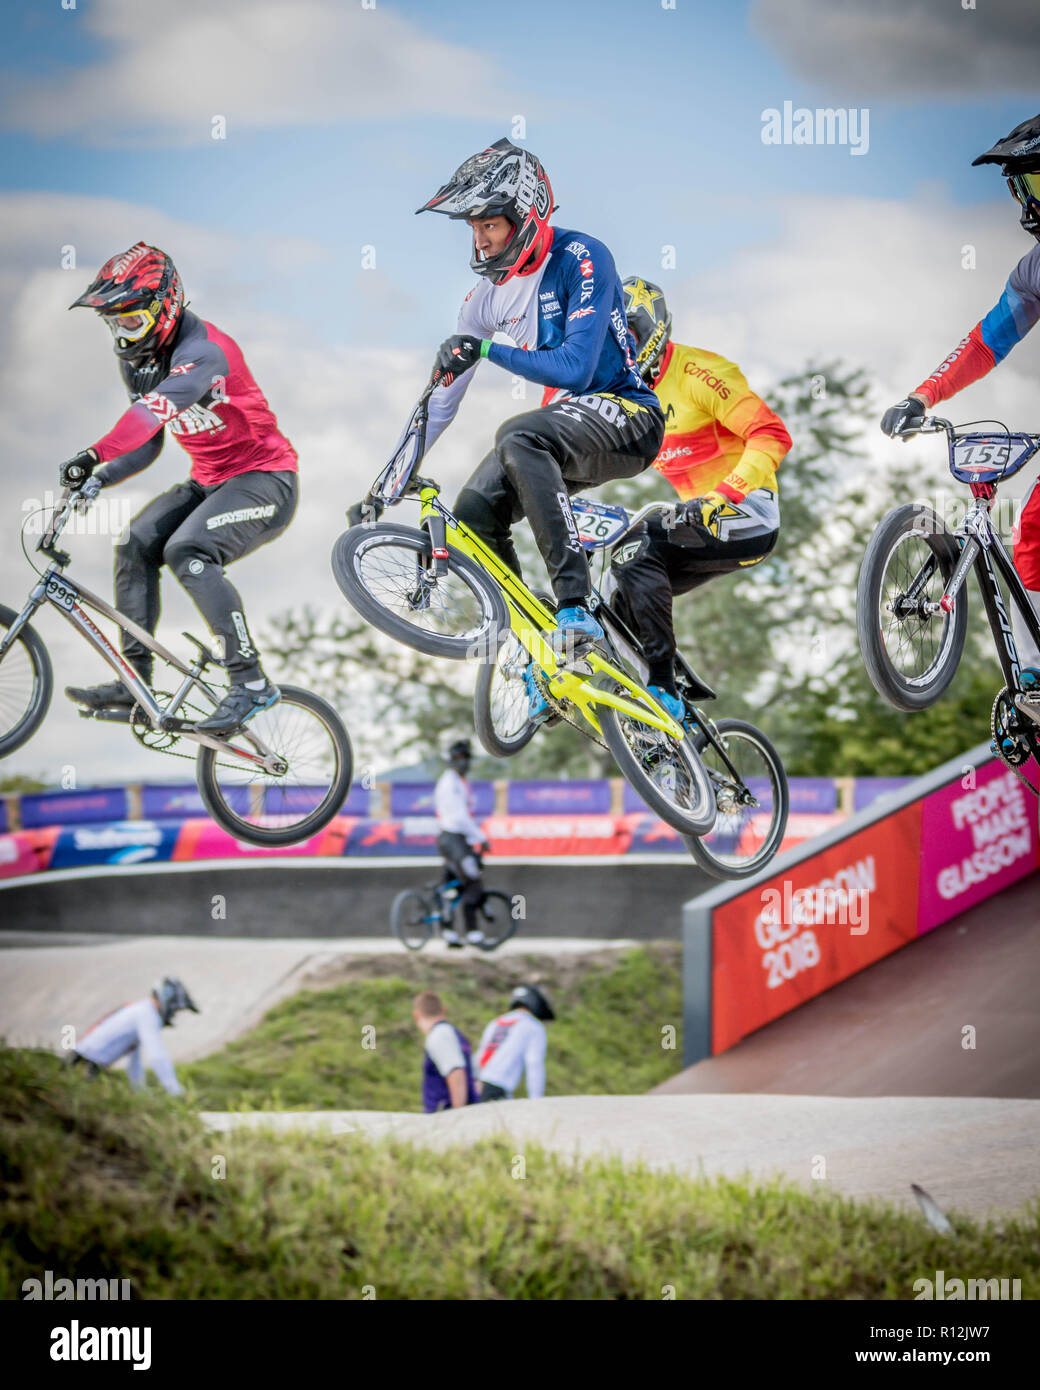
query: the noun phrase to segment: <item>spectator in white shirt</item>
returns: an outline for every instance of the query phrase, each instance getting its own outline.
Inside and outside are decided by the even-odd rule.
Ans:
[[[477,1072],[481,1102],[511,1098],[523,1076],[529,1098],[542,1098],[545,1093],[545,1062],[547,1047],[547,1031],[543,1023],[554,1020],[555,1015],[544,993],[535,985],[528,984],[516,987],[511,995],[509,1011],[490,1022],[484,1030],[478,1051]]]
[[[436,784],[434,800],[439,832],[437,846],[446,863],[445,880],[458,879],[462,886],[460,895],[468,944],[479,945],[485,936],[477,925],[477,912],[483,899],[484,889],[481,877],[480,851],[488,843],[485,835],[473,816],[473,797],[466,778],[472,759],[471,743],[463,739],[451,744],[447,754],[449,765]],[[462,947],[462,940],[451,927],[441,933],[449,946]]]
[[[162,1042],[161,1029],[172,1024],[175,1013],[185,1009],[198,1013],[198,1009],[181,981],[167,976],[153,990],[150,997],[121,1006],[102,1018],[78,1042],[70,1058],[71,1064],[86,1063],[91,1076],[127,1055],[129,1082],[135,1090],[144,1085],[146,1068],[152,1070],[170,1095],[183,1094],[172,1062]]]

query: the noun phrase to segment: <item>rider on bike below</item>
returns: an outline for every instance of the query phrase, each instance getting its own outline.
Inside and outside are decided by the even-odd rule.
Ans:
[[[238,592],[225,575],[224,567],[281,534],[294,516],[297,500],[297,457],[255,381],[237,344],[213,325],[186,311],[182,283],[172,261],[163,251],[141,242],[108,261],[72,307],[92,307],[111,330],[120,373],[132,404],[109,433],[62,466],[61,483],[67,485],[70,466],[85,467],[90,475],[79,491],[86,504],[103,488],[122,482],[152,464],[162,449],[166,425],[192,459],[190,477],[153,500],[133,519],[115,547],[115,607],[153,635],[160,615],[160,567],[168,564],[221,643],[231,688],[212,715],[196,726],[204,732],[227,735],[278,701],[280,692],[264,675]],[[94,687],[66,689],[69,697],[93,710],[133,706],[135,699],[120,681]],[[152,684],[151,650],[124,632],[122,652],[147,686]]]
[[[534,155],[503,139],[467,160],[420,211],[434,211],[468,223],[472,236],[471,268],[480,278],[461,305],[457,334],[441,345],[435,369],[443,386],[431,396],[426,444],[431,445],[453,418],[472,376],[469,370],[483,358],[533,383],[564,388],[568,396],[550,410],[527,411],[508,420],[498,429],[494,446],[461,491],[453,511],[519,576],[521,567],[509,532],[519,519],[527,517],[549,573],[558,608],[553,644],[559,655],[577,655],[604,634],[587,607],[591,578],[569,504],[569,494],[642,472],[658,453],[664,426],[659,404],[634,367],[621,290],[612,255],[603,243],[582,232],[552,228],[553,194],[546,171]],[[514,346],[491,340],[501,332]]]
[[[654,389],[666,416],[664,443],[653,464],[684,500],[670,513],[653,515],[614,547],[610,561],[617,611],[640,638],[649,667],[648,688],[672,717],[681,722],[687,714],[675,684],[674,665],[676,650],[671,598],[691,591],[716,575],[757,564],[775,548],[780,526],[776,469],[791,447],[791,438],[779,417],[749,387],[738,366],[719,355],[671,341],[672,318],[660,288],[634,276],[623,282],[628,326],[635,340],[638,367],[647,385]],[[532,702],[532,718],[541,712]],[[547,404],[557,394],[546,392]]]
[[[920,423],[927,411],[982,377],[999,364],[1040,318],[1040,246],[1033,246],[1012,271],[1000,300],[925,380],[903,400],[885,411],[880,428],[889,436]],[[1040,243],[1040,114],[1016,127],[1011,133],[973,161],[973,165],[998,164],[1019,207],[1021,226]],[[1040,617],[1040,493],[1035,480],[1020,504],[1013,531],[1015,567],[1028,593],[1034,610]],[[1033,705],[1040,701],[1040,654],[1013,605],[1010,615],[1015,638],[1024,666],[1020,680]]]
[[[477,925],[476,914],[484,895],[479,852],[489,842],[473,816],[473,797],[466,778],[472,762],[472,747],[468,740],[462,739],[453,743],[447,751],[448,766],[436,783],[434,801],[439,830],[437,847],[445,862],[445,881],[457,878],[462,886],[461,901],[466,929],[466,941],[472,945],[481,945],[485,936]],[[452,928],[444,928],[443,938],[450,947],[461,947],[464,942]]]

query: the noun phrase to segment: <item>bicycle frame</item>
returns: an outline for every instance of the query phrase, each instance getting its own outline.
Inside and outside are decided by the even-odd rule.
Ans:
[[[568,702],[576,707],[598,735],[601,730],[595,707],[607,705],[628,717],[640,721],[678,741],[684,737],[684,729],[636,682],[594,650],[583,658],[590,670],[582,675],[561,666],[553,650],[542,634],[556,627],[555,617],[504,562],[439,500],[439,486],[431,480],[416,478],[411,486],[420,494],[420,525],[430,532],[434,558],[441,558],[450,531],[452,547],[475,562],[493,578],[504,597],[513,634],[546,674],[549,692],[554,700]],[[590,684],[596,676],[618,683],[634,698],[628,699]]]
[[[44,604],[49,603],[102,657],[133,696],[155,731],[174,733],[225,755],[232,754],[277,776],[281,760],[264,747],[250,730],[241,735],[254,745],[255,752],[210,735],[194,731],[189,722],[176,717],[190,691],[197,686],[216,706],[221,698],[200,676],[212,657],[199,642],[200,658],[191,668],[150,634],[95,593],[67,578],[63,572],[71,557],[54,549],[54,541],[64,528],[72,507],[66,495],[38,549],[52,558],[21,611],[0,642],[0,660],[7,653],[21,630]],[[165,708],[159,704],[149,688],[89,617],[82,604],[105,616],[185,677]]]
[[[1028,594],[1000,537],[993,529],[989,514],[990,497],[977,497],[958,533],[964,540],[960,558],[940,603],[947,611],[951,611],[970,568],[974,568],[980,592],[997,650],[997,654],[1008,689],[1022,692],[1018,651],[997,578],[997,570],[1008,588],[1010,600],[1017,608],[1035,644],[1040,648],[1040,624],[1029,600]]]

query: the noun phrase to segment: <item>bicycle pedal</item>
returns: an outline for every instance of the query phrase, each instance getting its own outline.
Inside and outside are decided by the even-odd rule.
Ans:
[[[126,724],[130,723],[131,710],[124,708],[118,709],[80,710],[82,717],[93,718],[100,721]]]

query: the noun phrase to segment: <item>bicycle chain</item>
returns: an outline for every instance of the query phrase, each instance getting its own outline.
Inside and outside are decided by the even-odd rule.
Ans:
[[[194,762],[197,757],[197,752],[176,752],[174,746],[182,740],[180,734],[172,731],[157,730],[152,727],[140,705],[135,704],[130,713],[130,723],[131,731],[138,742],[151,751],[155,751]],[[182,709],[201,717],[205,717],[206,711],[185,701]],[[240,769],[240,764],[234,761],[224,762],[218,757],[216,766]],[[153,693],[159,701],[172,699],[172,695],[167,692],[154,691]],[[160,742],[149,742],[149,737],[156,740],[169,739],[170,743],[165,746]]]
[[[1019,769],[1031,755],[1036,757],[1035,736],[1021,724],[1021,715],[1011,699],[1007,686],[997,694],[992,708],[990,725],[992,741],[991,748],[997,758],[1012,771],[1034,796],[1040,799],[1040,790],[1031,783]],[[1002,749],[1002,737],[1009,735],[1015,736],[1021,728],[1031,751],[1015,763]],[[1014,720],[1014,728],[1011,724],[1009,720]]]

